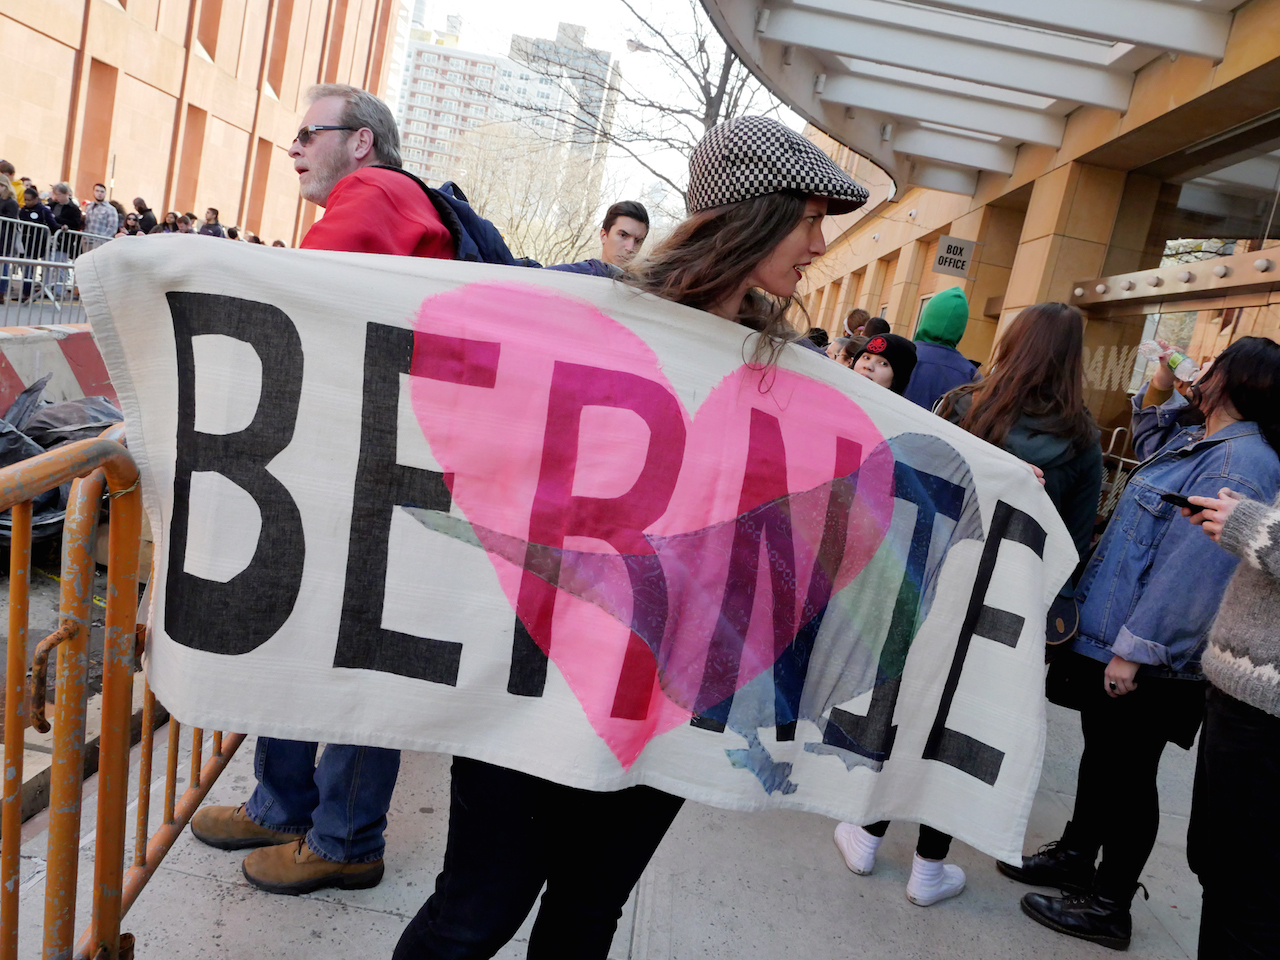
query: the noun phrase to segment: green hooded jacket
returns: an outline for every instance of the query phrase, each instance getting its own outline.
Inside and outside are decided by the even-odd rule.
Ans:
[[[962,288],[956,286],[941,292],[932,297],[924,308],[914,339],[920,341],[954,348],[963,337],[966,329],[968,316],[968,305]]]

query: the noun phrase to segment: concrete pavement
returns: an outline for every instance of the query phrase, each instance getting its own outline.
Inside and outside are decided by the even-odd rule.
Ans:
[[[1111,950],[1055,934],[1022,916],[1017,900],[1027,889],[997,874],[991,859],[957,842],[950,858],[969,874],[963,895],[922,910],[903,896],[917,830],[907,822],[891,826],[872,877],[848,873],[832,841],[833,822],[811,814],[775,812],[740,814],[687,803],[624,911],[609,958],[643,960],[826,960],[830,958],[956,958],[1062,960],[1115,956]],[[390,816],[386,880],[375,890],[349,892],[325,891],[295,899],[264,894],[249,886],[240,874],[242,855],[207,849],[185,832],[123,923],[137,938],[137,958],[246,958],[389,957],[401,929],[431,891],[443,856],[448,810],[448,757],[406,753]],[[1160,769],[1162,820],[1159,840],[1143,878],[1152,898],[1135,902],[1132,957],[1174,960],[1195,956],[1200,891],[1183,852],[1195,756],[1170,745]],[[1028,850],[1057,837],[1070,811],[1081,742],[1076,714],[1050,706],[1048,753],[1027,839]],[[21,957],[37,956],[43,891],[43,816],[24,828]],[[240,803],[252,789],[252,744],[249,739],[210,794],[210,802]],[[82,861],[81,928],[86,918],[93,863],[89,850]],[[523,958],[531,919],[498,958]],[[93,829],[93,781],[86,797],[85,836]],[[153,830],[161,792],[156,788],[152,818]]]

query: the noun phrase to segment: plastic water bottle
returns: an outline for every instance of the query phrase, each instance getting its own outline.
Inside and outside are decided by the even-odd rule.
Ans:
[[[1184,353],[1174,350],[1168,357],[1166,363],[1172,370],[1177,379],[1188,382],[1193,380],[1199,374],[1199,367],[1197,363]],[[1165,350],[1155,340],[1149,340],[1142,343],[1138,348],[1139,356],[1148,361],[1156,361]]]

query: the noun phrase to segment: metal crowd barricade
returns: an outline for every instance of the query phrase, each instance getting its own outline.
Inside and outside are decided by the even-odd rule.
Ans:
[[[176,795],[180,726],[170,719],[163,819],[155,834],[148,836],[156,701],[148,686],[144,686],[136,844],[126,873],[125,851],[133,676],[146,636],[136,621],[141,509],[137,468],[123,444],[123,427],[116,425],[99,438],[72,443],[0,470],[0,509],[12,509],[7,670],[5,681],[3,805],[0,809],[0,960],[17,960],[23,735],[27,723],[46,732],[45,691],[49,655],[56,650],[57,664],[45,890],[42,957],[84,960],[130,960],[134,938],[121,932],[121,920],[243,740],[243,735],[214,732],[210,759],[202,758],[204,730],[193,729],[190,785],[179,799]],[[109,491],[109,549],[103,665],[92,910],[88,928],[74,941],[80,843],[87,647],[94,572],[93,549],[104,487]],[[38,493],[74,479],[64,527],[59,629],[36,646],[29,691],[26,682],[27,610],[32,500]]]
[[[74,264],[47,260],[33,260],[22,257],[0,255],[0,326],[33,326],[52,323],[66,324],[86,322],[86,316],[78,298]],[[58,271],[64,273],[61,284],[53,282]]]
[[[80,231],[64,230],[54,236],[52,241],[55,249],[65,252],[72,261],[84,253],[88,253],[114,238],[114,237]]]
[[[9,299],[30,298],[48,299],[52,304],[56,299],[44,280],[57,276],[51,270],[54,248],[50,232],[46,224],[17,219],[0,218],[0,288],[5,288],[0,300],[6,307]]]
[[[0,218],[0,255],[22,257],[35,260],[46,260],[51,249],[51,233],[46,224],[11,218]]]

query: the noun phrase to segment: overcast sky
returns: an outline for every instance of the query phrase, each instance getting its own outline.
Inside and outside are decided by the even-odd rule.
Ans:
[[[629,53],[625,45],[628,37],[644,37],[633,17],[618,0],[426,0],[426,28],[444,30],[447,15],[458,14],[462,19],[459,47],[465,50],[507,56],[512,34],[554,38],[560,21],[585,26],[587,45],[609,51],[621,64],[624,79],[666,102],[673,102],[682,95],[664,69],[655,62],[656,58],[643,52]],[[610,170],[622,194],[638,196],[654,178],[634,162],[618,155],[616,147],[611,155]],[[689,0],[637,0],[636,5],[657,26],[688,23]],[[660,166],[670,177],[683,179],[684,161],[670,158]],[[787,111],[783,119],[798,130],[804,125],[798,116]]]
[[[588,45],[608,50],[617,58],[627,58],[624,27],[632,23],[624,8],[614,0],[464,0],[428,0],[427,9],[428,29],[443,29],[447,15],[457,14],[462,16],[462,30],[459,46],[468,50],[504,56],[508,54],[511,34],[519,34],[553,38],[560,21],[586,26]],[[654,5],[660,8],[665,5],[660,1]]]

